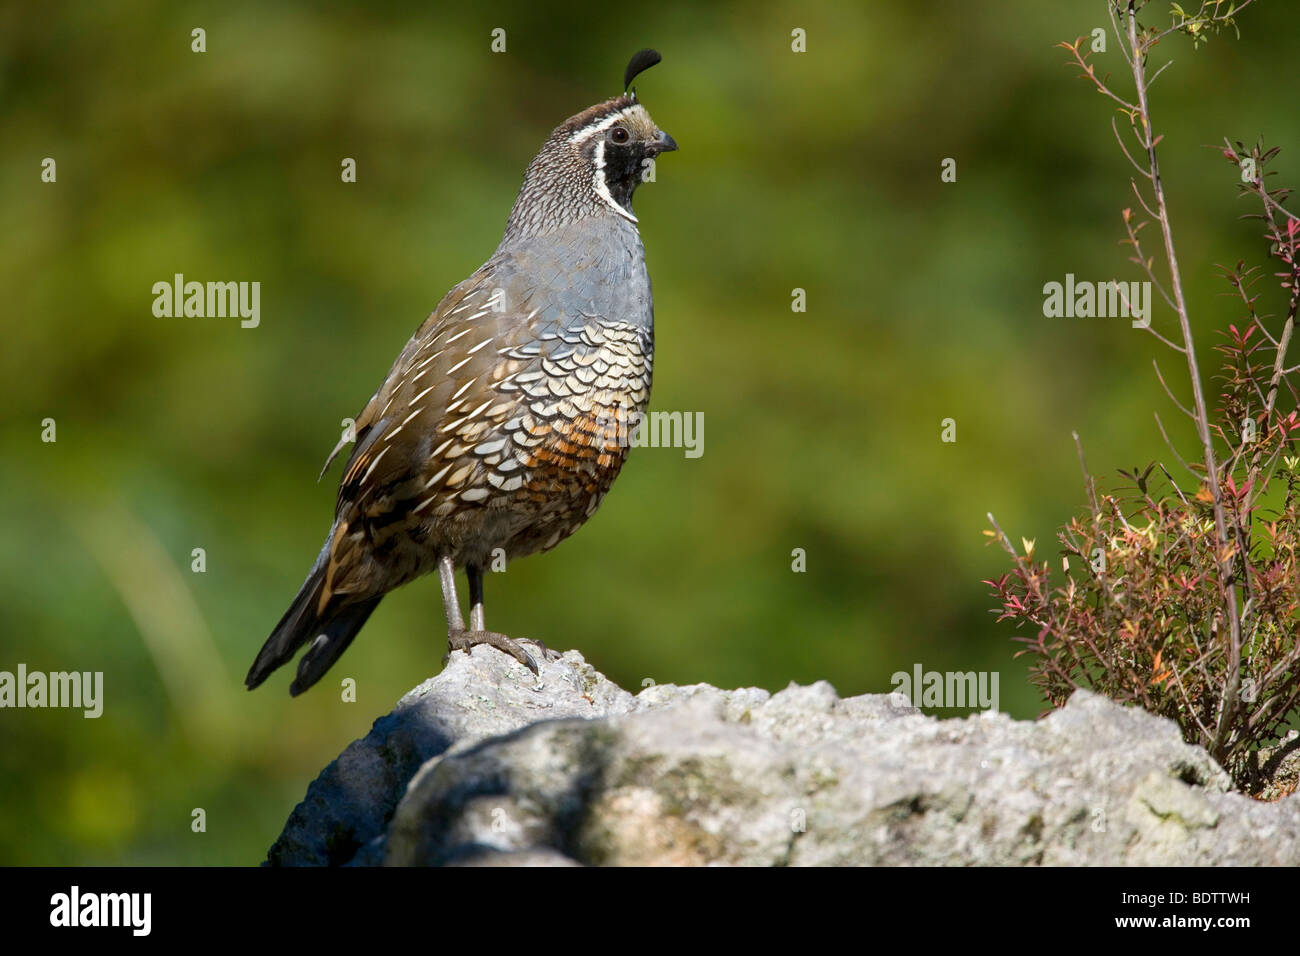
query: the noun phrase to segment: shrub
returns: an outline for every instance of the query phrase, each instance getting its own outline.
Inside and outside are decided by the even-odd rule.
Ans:
[[[1185,359],[1190,400],[1179,401],[1156,365],[1156,376],[1173,405],[1194,423],[1198,439],[1196,454],[1183,457],[1155,416],[1173,459],[1123,471],[1116,491],[1098,490],[1080,450],[1088,507],[1059,531],[1064,581],[1054,585],[1050,563],[1037,557],[1033,541],[1023,541],[1019,552],[990,514],[990,536],[1010,554],[1013,568],[989,584],[999,603],[998,616],[1034,633],[1017,638],[1032,659],[1031,678],[1055,707],[1082,686],[1174,719],[1188,741],[1204,745],[1244,790],[1260,790],[1264,783],[1258,748],[1279,737],[1300,706],[1300,475],[1298,396],[1287,360],[1300,299],[1299,220],[1284,207],[1290,190],[1266,188],[1267,166],[1279,150],[1225,143],[1223,155],[1237,169],[1241,191],[1255,202],[1286,309],[1281,318],[1263,313],[1259,287],[1267,272],[1258,266],[1219,267],[1237,311],[1215,348],[1221,359],[1213,408],[1206,401],[1158,161],[1159,137],[1150,110],[1147,65],[1149,50],[1175,33],[1190,36],[1195,46],[1233,21],[1244,6],[1208,0],[1192,15],[1174,4],[1170,28],[1143,27],[1138,18],[1147,3],[1110,1],[1111,22],[1133,79],[1132,94],[1122,95],[1094,70],[1085,38],[1061,44],[1092,86],[1115,103],[1130,129],[1112,123],[1120,148],[1139,174],[1132,184],[1141,209],[1123,209],[1124,241],[1171,314],[1169,336],[1150,323],[1148,332]],[[1146,254],[1141,233],[1154,223],[1159,235],[1159,257]]]

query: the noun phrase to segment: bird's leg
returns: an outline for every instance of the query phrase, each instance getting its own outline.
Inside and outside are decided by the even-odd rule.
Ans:
[[[455,590],[454,563],[450,557],[443,557],[439,563],[445,603],[449,602],[447,611],[448,627],[448,646],[451,651],[463,650],[467,653],[476,645],[492,646],[516,659],[535,674],[539,673],[536,661],[517,642],[506,635],[485,630],[484,621],[483,594],[483,573],[481,567],[474,565],[467,565],[471,599],[470,630],[465,629]]]
[[[471,607],[470,612],[470,625],[472,630],[480,631],[485,630],[485,621],[483,597],[483,575],[481,567],[474,565],[467,565],[467,574],[469,582]]]
[[[455,583],[455,567],[453,559],[449,556],[444,556],[439,559],[439,568],[444,606],[449,634],[465,629]]]

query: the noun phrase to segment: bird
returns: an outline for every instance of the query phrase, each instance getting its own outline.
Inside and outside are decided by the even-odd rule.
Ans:
[[[340,481],[331,529],[303,584],[255,658],[244,683],[253,690],[306,645],[289,691],[294,697],[313,686],[341,656],[387,593],[435,570],[439,575],[448,633],[448,654],[485,644],[503,651],[538,675],[538,663],[520,642],[533,643],[546,658],[557,656],[542,643],[486,630],[483,573],[498,556],[508,561],[552,549],[586,522],[598,508],[628,456],[628,435],[647,407],[651,385],[654,333],[652,293],[632,198],[660,154],[678,149],[675,140],[656,125],[630,85],[635,77],[662,59],[656,50],[636,52],[624,72],[623,93],[569,117],[553,131],[528,165],[498,247],[483,265],[446,294],[403,348],[384,379],[326,461],[321,476],[348,443],[355,442]],[[455,574],[462,567],[469,579],[469,627],[462,616]]]

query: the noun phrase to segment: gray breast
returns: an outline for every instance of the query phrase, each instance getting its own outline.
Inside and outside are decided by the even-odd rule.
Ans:
[[[645,266],[644,249],[635,225],[615,215],[590,216],[543,236],[503,243],[489,263],[494,284],[500,289],[507,309],[521,316],[533,315],[537,322],[566,329],[607,322],[622,323],[650,331],[654,325],[650,282]]]

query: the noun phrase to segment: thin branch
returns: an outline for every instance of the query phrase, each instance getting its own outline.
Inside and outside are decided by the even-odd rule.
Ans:
[[[1172,403],[1185,415],[1189,418],[1195,420],[1195,415],[1180,402],[1173,394],[1163,377],[1157,362],[1154,358],[1152,364],[1159,382]]]
[[[1095,483],[1088,470],[1080,437],[1077,431],[1073,431],[1072,435],[1076,446],[1079,462],[1084,479],[1094,520],[1099,516],[1100,510],[1096,493]]]
[[[1167,433],[1158,413],[1154,413],[1155,419],[1161,432],[1163,438],[1166,444],[1182,466],[1199,482],[1201,479],[1199,472],[1195,471],[1183,458],[1171,441]]]
[[[1132,156],[1123,140],[1113,115],[1111,118],[1112,128],[1117,142],[1126,157],[1137,172],[1145,177],[1149,180],[1151,178],[1149,170],[1144,169]],[[1145,201],[1139,191],[1138,196],[1139,200],[1146,209]],[[1147,211],[1153,216],[1155,215],[1148,209]],[[1135,182],[1134,184],[1135,193],[1137,192]]]
[[[1147,133],[1147,154],[1157,215],[1156,220],[1160,226],[1171,283],[1171,289],[1182,334],[1192,392],[1196,426],[1201,442],[1207,482],[1213,503],[1217,547],[1215,556],[1220,594],[1227,616],[1229,635],[1229,666],[1222,711],[1211,749],[1212,755],[1222,756],[1240,694],[1240,670],[1241,638],[1236,597],[1228,548],[1231,542],[1219,480],[1217,459],[1209,428],[1209,415],[1203,392],[1188,309],[1183,290],[1181,276],[1154,138],[1145,72],[1145,49],[1137,35],[1136,0],[1127,0],[1127,37],[1132,58],[1130,62],[1141,121]]]

